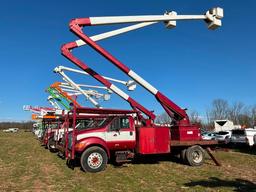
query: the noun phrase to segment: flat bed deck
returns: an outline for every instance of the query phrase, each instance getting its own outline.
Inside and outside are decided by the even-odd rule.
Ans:
[[[219,143],[218,141],[214,140],[203,140],[193,141],[195,140],[191,141],[185,141],[175,140],[171,140],[171,144],[170,145],[174,147],[178,146],[182,147],[183,146],[201,145],[201,146],[204,145],[202,146],[218,145]]]

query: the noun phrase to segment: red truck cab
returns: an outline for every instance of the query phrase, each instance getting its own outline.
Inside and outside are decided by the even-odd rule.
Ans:
[[[75,156],[80,158],[81,166],[85,171],[96,172],[104,169],[108,160],[112,159],[116,162],[124,162],[129,161],[133,158],[135,154],[153,154],[170,153],[170,127],[153,126],[153,127],[146,126],[139,123],[137,113],[131,110],[98,109],[78,108],[77,110],[73,110],[67,119],[68,123],[65,125],[69,125],[66,130],[73,128],[72,131],[66,131],[65,138],[65,154],[68,159],[74,159]]]
[[[101,116],[103,117],[86,117],[82,119],[77,120],[76,135],[76,141],[75,148],[76,152],[81,152],[90,145],[95,144],[100,144],[106,151],[110,156],[110,151],[121,150],[134,150],[136,143],[136,135],[134,122],[133,117],[129,116],[113,116],[107,117]],[[68,136],[71,137],[71,134]]]

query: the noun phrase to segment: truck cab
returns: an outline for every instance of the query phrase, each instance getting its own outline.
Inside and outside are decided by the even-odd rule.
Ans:
[[[63,151],[68,160],[73,159],[76,157],[80,158],[80,162],[83,169],[90,172],[97,172],[104,169],[108,160],[118,157],[119,159],[125,159],[134,152],[136,145],[136,132],[135,130],[136,112],[132,110],[95,109],[94,108],[79,108],[79,109],[71,111],[72,115],[68,114],[69,117],[66,120],[65,134],[63,138]],[[72,131],[68,130],[72,129]]]
[[[136,124],[138,118],[133,114],[121,114],[117,115],[96,115],[76,116],[75,124],[73,119],[73,131],[68,131],[65,142],[66,150],[66,158],[71,159],[75,156],[79,158],[82,167],[85,171],[96,172],[103,170],[105,168],[107,161],[111,159],[113,163],[119,164],[124,162],[128,162],[133,159],[135,154],[147,155],[148,154],[157,154],[170,153],[170,127],[159,126],[151,127],[144,126],[140,124]]]
[[[136,139],[135,141],[136,135],[135,130],[134,121],[132,116],[113,116],[107,117],[101,116],[103,117],[86,117],[82,119],[77,120],[75,148],[76,152],[81,152],[90,145],[95,144],[101,143],[102,147],[109,153],[112,151],[121,150],[134,150],[136,143]],[[71,142],[69,142],[69,150],[71,146]],[[71,132],[68,137],[71,138]]]

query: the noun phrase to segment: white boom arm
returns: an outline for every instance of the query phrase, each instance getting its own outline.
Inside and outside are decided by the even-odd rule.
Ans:
[[[80,87],[91,88],[97,89],[101,89],[105,90],[109,93],[114,93],[106,87],[104,86],[98,86],[92,85],[80,84],[76,84]],[[65,88],[65,85],[67,89],[68,88],[72,89],[70,88],[75,89],[72,87],[70,87],[70,85],[64,78],[62,79],[68,83],[63,83],[62,82],[61,87]]]
[[[77,73],[82,74],[89,76],[90,76],[87,72],[80,70],[67,67],[63,66],[59,66],[54,69],[55,74],[56,73],[58,73],[70,83],[75,86],[76,85],[70,82],[72,81],[64,72],[64,71],[68,71]],[[136,83],[132,80],[125,81],[112,78],[103,76],[105,79],[115,82],[120,83],[126,86],[129,91],[131,91],[135,90],[136,86]],[[102,88],[102,86],[98,86],[98,87],[95,86],[94,88]],[[76,84],[77,86],[79,85],[77,84]]]
[[[60,87],[61,87],[63,91],[67,92],[70,96],[75,95],[79,95],[83,94],[84,91],[85,93],[86,91],[86,94],[92,97],[95,97],[97,99],[103,98],[104,100],[108,100],[110,99],[110,95],[108,94],[103,94],[98,92],[98,91],[90,89],[88,90],[83,90],[83,91],[82,93],[81,91],[77,90],[69,84],[67,83],[61,83]],[[96,85],[95,87],[97,87]],[[80,88],[80,85],[79,86]]]
[[[96,100],[97,99],[100,99],[98,98],[103,97],[105,101],[110,99],[110,96],[108,95],[103,95],[105,94],[100,95],[98,92],[98,95],[95,90],[94,93],[94,95],[92,93],[92,91],[88,92],[85,90],[84,90],[78,85],[69,77],[63,72],[63,70],[57,67],[54,70],[54,72],[60,74],[63,78],[70,86],[67,88],[70,90],[65,89],[65,91],[74,92],[75,90],[75,95],[79,95],[83,94],[84,95],[86,99],[90,100],[90,101],[94,106],[98,108],[102,108],[100,104],[94,99],[90,96],[92,95],[94,96],[97,94]],[[73,87],[72,88],[72,89],[69,88]],[[74,96],[74,93],[73,94]]]
[[[61,108],[58,103],[54,100],[52,96],[48,96],[47,101],[56,109],[61,109]]]
[[[167,12],[163,15],[157,15],[137,16],[123,16],[103,17],[90,17],[90,21],[91,25],[103,25],[122,24],[126,23],[145,22],[171,22],[175,25],[176,25],[175,21],[180,20],[203,20],[207,21],[209,29],[215,29],[220,26],[221,26],[221,20],[219,19],[223,18],[223,9],[218,7],[217,8],[213,8],[209,10],[203,15],[177,15],[177,13],[173,11],[171,12]]]
[[[176,21],[179,20],[205,20],[208,26],[208,29],[214,30],[222,26],[221,18],[222,19],[224,15],[223,9],[218,7],[209,10],[203,15],[177,15],[177,13],[173,11],[169,12],[167,12],[163,15],[147,16],[125,16],[103,17],[90,17],[90,21],[92,26],[99,25],[110,25],[114,24],[135,23],[139,23],[130,26],[107,32],[96,35],[90,37],[93,41],[97,41],[105,39],[125,33],[134,30],[141,28],[161,22],[165,23],[166,28],[170,29],[176,27]],[[81,39],[76,41],[77,46],[79,47],[87,44],[82,40]]]
[[[46,107],[42,107],[36,106],[34,107],[30,105],[24,105],[23,108],[24,111],[30,111],[35,114],[41,115],[41,116],[45,115],[50,112],[55,112],[56,110],[57,109]]]

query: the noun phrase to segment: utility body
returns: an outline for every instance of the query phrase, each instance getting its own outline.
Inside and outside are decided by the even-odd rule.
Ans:
[[[214,146],[218,143],[215,141],[206,141],[199,139],[194,139],[199,137],[193,134],[198,132],[196,128],[187,130],[191,132],[191,134],[182,133],[181,135],[184,135],[181,140],[176,136],[177,132],[169,126],[160,125],[146,126],[140,123],[138,116],[136,111],[132,110],[103,109],[85,108],[75,108],[68,113],[65,121],[66,123],[66,128],[65,143],[65,149],[63,145],[57,148],[64,153],[68,159],[80,158],[82,168],[86,171],[95,172],[103,170],[110,159],[115,163],[123,163],[132,161],[135,157],[139,155],[166,154],[170,153],[174,154],[189,151],[188,155],[181,158],[192,166],[197,166],[202,164],[204,160],[204,151],[202,147]],[[70,127],[72,127],[72,131],[70,131]]]

